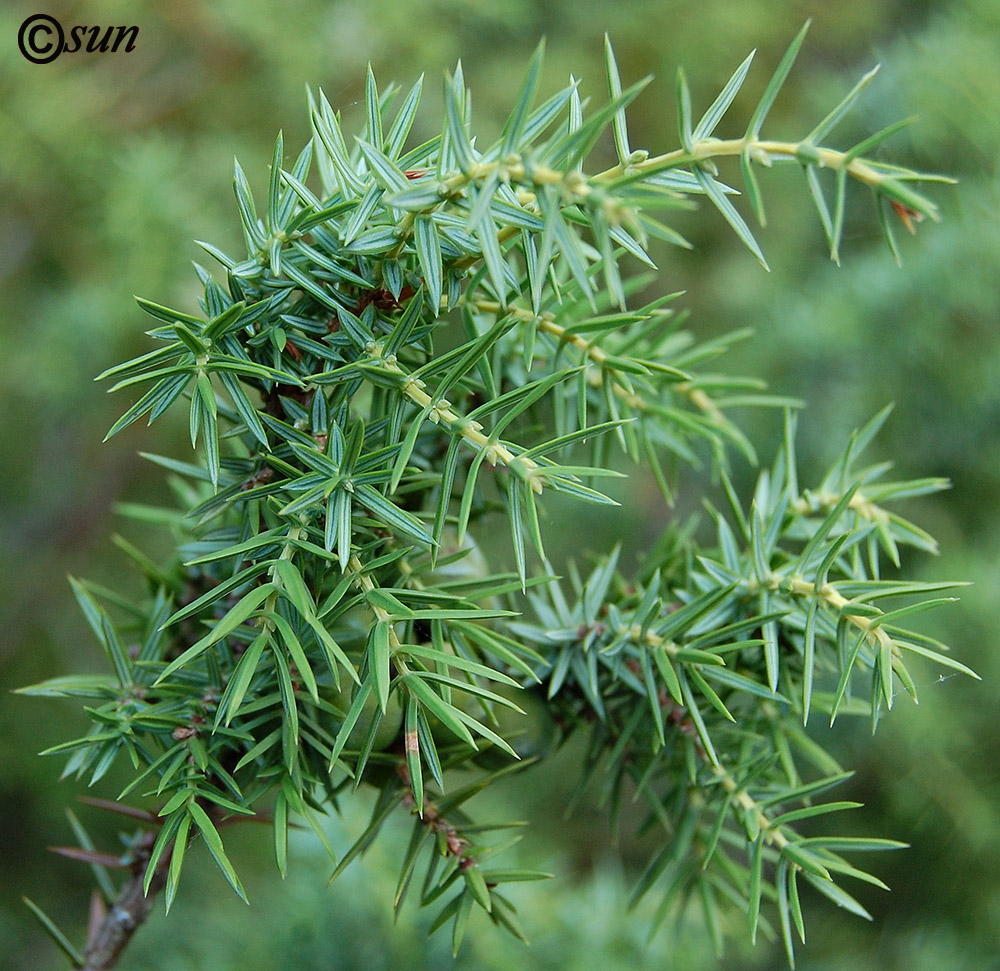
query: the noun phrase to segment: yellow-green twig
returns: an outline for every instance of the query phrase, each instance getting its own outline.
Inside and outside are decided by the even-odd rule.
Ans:
[[[530,484],[531,489],[538,495],[544,490],[540,476],[541,468],[531,457],[518,456],[500,441],[495,441],[484,434],[480,423],[466,418],[455,411],[450,402],[443,398],[436,400],[425,390],[426,386],[423,381],[408,374],[393,356],[379,357],[380,366],[385,370],[406,379],[400,383],[400,391],[423,411],[432,422],[442,424],[467,441],[476,449],[485,453],[486,460],[492,465],[502,464]]]

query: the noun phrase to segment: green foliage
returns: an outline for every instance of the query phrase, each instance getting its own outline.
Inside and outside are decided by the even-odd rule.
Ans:
[[[114,390],[143,389],[108,434],[183,406],[202,464],[149,456],[169,472],[177,509],[131,507],[128,514],[171,529],[175,553],[162,564],[124,543],[149,585],[140,603],[81,580],[72,589],[111,666],[108,677],[58,677],[23,692],[86,698],[91,732],[48,751],[70,754],[66,772],[95,785],[123,755],[134,773],[118,799],[142,797],[156,806],[128,864],[173,903],[189,843],[204,843],[230,886],[246,896],[219,830],[244,818],[270,821],[278,870],[286,872],[289,817],[301,817],[325,840],[321,820],[366,783],[378,790],[369,825],[334,865],[334,878],[369,847],[394,813],[413,816],[393,901],[434,907],[432,930],[447,924],[457,953],[475,911],[523,938],[510,885],[545,877],[539,870],[493,863],[517,839],[518,822],[478,823],[466,804],[489,784],[547,756],[560,740],[590,732],[582,786],[599,775],[615,821],[629,798],[648,808],[640,829],[659,841],[633,897],[658,896],[657,926],[697,901],[711,935],[720,939],[733,911],[747,915],[750,931],[779,934],[793,962],[795,937],[804,938],[802,883],[862,917],[869,914],[842,884],[846,878],[884,885],[853,862],[853,853],[900,847],[894,840],[840,836],[828,817],[858,804],[825,796],[848,775],[806,726],[811,713],[869,716],[873,727],[901,689],[916,698],[913,655],[971,675],[938,641],[909,627],[910,615],[948,600],[932,595],[951,586],[899,579],[900,547],[936,548],[932,537],[885,505],[944,488],[941,478],[883,483],[886,466],[860,464],[887,411],[859,430],[815,488],[799,487],[791,412],[773,466],[761,473],[749,503],[739,498],[728,474],[733,451],[754,462],[757,452],[727,412],[737,405],[793,406],[749,381],[702,370],[738,336],[699,342],[684,327],[673,294],[647,299],[650,239],[687,246],[669,214],[707,198],[761,263],[765,257],[717,164],[735,158],[753,215],[765,222],[756,169],[787,161],[802,167],[834,260],[840,259],[848,187],[866,186],[893,253],[892,219],[937,218],[937,207],[912,184],[942,180],[869,157],[898,124],[841,151],[826,140],[874,76],[869,74],[804,138],[788,141],[761,135],[805,36],[804,28],[780,62],[739,138],[716,135],[749,74],[749,56],[697,121],[683,72],[677,79],[680,148],[659,155],[631,147],[625,112],[647,82],[623,86],[610,42],[604,47],[609,101],[592,108],[574,81],[537,105],[542,48],[538,48],[497,141],[479,148],[461,66],[445,79],[443,124],[426,142],[410,145],[423,82],[405,92],[365,79],[363,131],[352,137],[324,93],[309,96],[313,138],[287,167],[280,133],[261,206],[238,162],[233,180],[246,254],[200,244],[222,268],[219,280],[198,265],[204,295],[198,315],[139,300],[158,348],[106,371]],[[675,514],[632,576],[606,551],[586,578],[569,562],[562,580],[545,553],[546,511],[566,497],[584,518],[614,503],[600,480],[620,478],[615,451],[650,467],[668,505],[678,490],[678,471],[709,455],[722,491],[711,537]],[[481,551],[500,521],[509,532],[514,570],[491,569]],[[618,163],[588,175],[590,153],[609,135]],[[98,866],[100,856],[84,843],[81,859]]]

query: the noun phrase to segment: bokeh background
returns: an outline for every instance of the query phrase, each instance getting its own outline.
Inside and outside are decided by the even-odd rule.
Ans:
[[[162,498],[162,479],[136,452],[182,454],[187,447],[180,425],[136,426],[106,445],[100,439],[124,405],[91,381],[100,370],[146,348],[133,292],[191,311],[196,303],[196,237],[235,250],[240,240],[230,186],[234,153],[261,188],[278,128],[293,152],[309,137],[304,86],[321,86],[349,120],[370,60],[382,85],[427,73],[424,124],[435,126],[441,73],[462,58],[483,138],[498,131],[527,59],[542,35],[548,37],[543,86],[551,93],[572,71],[595,98],[603,98],[602,35],[610,32],[624,78],[658,76],[631,112],[632,143],[659,151],[677,144],[672,80],[678,64],[686,67],[697,106],[707,105],[749,49],[758,47],[757,63],[732,112],[736,131],[789,41],[809,16],[815,20],[799,62],[768,122],[774,136],[802,137],[874,62],[882,72],[838,137],[842,145],[911,113],[920,120],[888,143],[892,160],[957,176],[958,187],[933,187],[944,221],[901,239],[905,268],[898,269],[881,241],[868,199],[858,196],[848,213],[843,267],[831,265],[800,171],[778,169],[762,178],[770,225],[759,236],[773,270],[767,275],[712,211],[685,216],[680,226],[697,244],[695,252],[659,252],[663,288],[686,288],[692,328],[707,336],[750,325],[757,334],[723,361],[727,371],[764,376],[774,391],[806,400],[799,435],[805,482],[833,457],[847,433],[891,400],[897,405],[874,456],[893,459],[901,476],[947,475],[955,487],[909,510],[942,541],[940,557],[910,557],[909,571],[926,579],[971,579],[962,601],[926,621],[984,681],[922,672],[920,706],[902,702],[871,739],[864,725],[838,724],[831,744],[858,773],[842,796],[867,803],[850,823],[857,831],[904,839],[912,848],[876,862],[893,893],[862,893],[875,920],[869,925],[811,899],[800,969],[980,970],[1000,967],[1000,787],[997,770],[1000,597],[1000,7],[995,0],[618,0],[307,0],[291,5],[255,0],[48,3],[44,10],[66,25],[138,25],[138,46],[132,54],[64,55],[49,65],[32,65],[17,52],[17,27],[37,6],[14,0],[0,11],[0,699],[0,967],[26,971],[66,966],[19,899],[26,893],[81,941],[90,884],[86,868],[46,853],[46,845],[73,841],[63,810],[78,794],[55,760],[35,756],[82,726],[74,705],[13,696],[8,690],[59,673],[100,668],[102,662],[70,595],[67,573],[127,586],[123,557],[108,540],[118,530],[155,548],[159,541],[114,518],[114,502]],[[141,931],[121,967],[139,971],[304,969],[681,968],[717,965],[697,922],[678,939],[648,936],[650,913],[626,913],[627,881],[641,861],[630,847],[611,847],[606,822],[593,807],[566,823],[561,808],[573,779],[573,752],[498,795],[503,809],[535,822],[524,852],[557,875],[517,894],[531,950],[480,922],[454,965],[445,935],[426,941],[426,917],[407,911],[393,928],[390,902],[401,838],[395,834],[326,890],[327,864],[312,840],[294,840],[292,873],[282,886],[258,831],[230,836],[254,906],[237,902],[213,868],[192,856],[178,904]],[[783,967],[780,945],[735,940],[717,966],[727,971]],[[777,415],[750,412],[741,417],[768,459],[779,425]],[[649,503],[633,502],[628,516],[593,536],[641,535]],[[75,810],[105,845],[114,841],[114,826],[79,804]],[[363,825],[359,809],[330,824],[341,847]]]

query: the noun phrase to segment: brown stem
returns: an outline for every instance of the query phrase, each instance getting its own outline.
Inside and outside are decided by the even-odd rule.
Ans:
[[[474,856],[467,851],[470,847],[470,843],[447,818],[439,813],[436,804],[424,797],[421,820],[430,831],[444,836],[448,852],[458,860],[460,868],[464,870],[477,865]],[[408,768],[404,762],[397,765],[397,771],[407,790],[404,799],[404,805],[411,809],[416,808],[416,801],[414,797]]]
[[[144,892],[144,876],[155,837],[155,833],[147,832],[138,837],[133,849],[135,858],[130,870],[130,875],[110,907],[105,911],[101,920],[92,927],[84,954],[83,971],[106,971],[115,967],[123,951],[136,931],[148,918],[157,895],[165,886],[170,856],[169,852],[164,854],[151,880],[148,893]]]

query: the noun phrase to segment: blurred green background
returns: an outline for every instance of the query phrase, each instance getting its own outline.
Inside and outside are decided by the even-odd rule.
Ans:
[[[86,868],[46,853],[46,845],[73,841],[63,810],[78,794],[56,761],[35,756],[82,725],[74,706],[9,695],[6,690],[60,673],[99,668],[103,662],[69,594],[68,572],[119,585],[125,560],[108,540],[115,529],[147,542],[111,514],[114,501],[163,497],[161,476],[135,454],[142,449],[184,455],[183,429],[165,422],[100,443],[124,402],[107,398],[91,377],[146,346],[133,292],[191,311],[196,304],[195,237],[235,251],[240,240],[230,186],[234,153],[261,188],[278,128],[293,152],[308,138],[305,85],[321,86],[349,119],[370,60],[382,85],[427,73],[424,124],[435,126],[441,73],[462,58],[484,140],[498,131],[525,63],[541,35],[548,37],[544,84],[550,92],[573,72],[595,98],[603,98],[602,35],[610,32],[625,80],[658,76],[631,113],[632,143],[660,151],[676,145],[673,72],[684,64],[698,105],[706,106],[750,47],[759,47],[756,67],[732,112],[736,131],[790,39],[808,17],[814,18],[808,41],[768,124],[774,137],[802,137],[876,61],[883,70],[839,136],[838,145],[916,112],[920,121],[888,143],[891,160],[959,177],[958,187],[932,187],[945,219],[903,239],[902,271],[884,248],[867,198],[849,211],[843,267],[832,266],[800,172],[780,169],[761,178],[770,221],[759,237],[773,270],[765,274],[714,212],[686,214],[680,224],[698,249],[658,253],[665,291],[685,287],[694,330],[706,336],[751,324],[757,335],[723,362],[727,371],[764,376],[775,391],[807,400],[799,433],[805,483],[831,459],[847,433],[891,400],[898,408],[876,447],[904,476],[947,475],[955,489],[909,510],[943,542],[940,558],[910,558],[909,571],[928,579],[974,579],[961,603],[927,621],[985,681],[923,673],[920,707],[902,702],[871,740],[864,725],[837,724],[833,745],[858,773],[843,796],[867,803],[852,824],[858,831],[906,840],[913,848],[876,862],[893,893],[861,893],[875,919],[870,926],[812,899],[800,969],[986,969],[1000,965],[1000,852],[997,705],[1000,506],[1000,7],[995,0],[698,0],[363,0],[281,5],[260,0],[49,3],[44,10],[65,24],[139,25],[138,48],[130,54],[64,55],[50,65],[32,65],[17,52],[17,27],[37,7],[17,0],[0,13],[0,687],[0,966],[27,970],[66,966],[19,900],[29,894],[81,940],[90,884]],[[453,967],[446,937],[426,941],[424,916],[407,912],[393,929],[391,901],[398,833],[326,890],[328,866],[310,840],[295,841],[292,874],[281,886],[257,831],[230,836],[247,876],[252,908],[235,900],[213,868],[193,862],[174,912],[141,931],[121,966],[130,969],[425,969]],[[481,923],[454,966],[458,969],[712,967],[714,959],[697,923],[678,942],[661,935],[647,945],[649,913],[626,914],[628,878],[641,862],[627,847],[613,848],[599,811],[563,823],[560,809],[574,772],[572,752],[496,796],[508,811],[536,821],[525,852],[558,876],[517,893],[531,951]],[[783,967],[781,948],[769,941],[744,946],[741,927],[719,966],[730,971]],[[769,460],[779,416],[747,412],[744,423]],[[110,842],[115,830],[93,810],[76,806],[89,827]],[[340,847],[363,823],[353,810],[333,825]],[[613,530],[640,536],[647,503]]]

